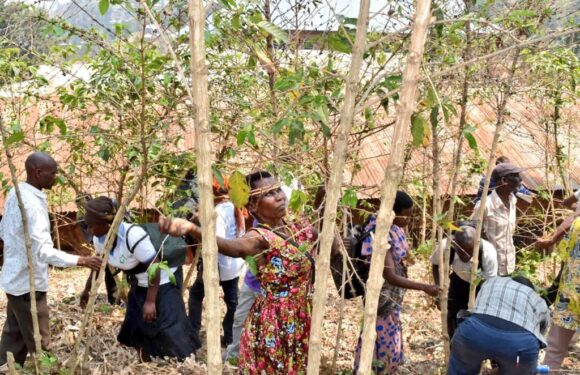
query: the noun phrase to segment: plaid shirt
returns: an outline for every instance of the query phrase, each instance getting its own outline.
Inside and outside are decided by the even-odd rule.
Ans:
[[[495,277],[484,282],[478,295],[476,301],[476,306],[472,312],[478,314],[484,314],[497,317],[508,321],[522,327],[536,336],[542,344],[542,348],[546,346],[546,340],[544,336],[550,320],[550,312],[545,302],[534,290],[507,277]]]
[[[485,230],[488,241],[493,244],[497,252],[498,260],[498,275],[506,275],[511,273],[515,270],[516,252],[515,246],[513,240],[513,236],[516,226],[516,204],[517,198],[512,194],[510,194],[509,201],[509,207],[506,207],[501,199],[494,190],[488,197],[486,201],[486,207],[483,218],[483,227]],[[475,207],[471,219],[475,219],[481,203],[480,200]]]

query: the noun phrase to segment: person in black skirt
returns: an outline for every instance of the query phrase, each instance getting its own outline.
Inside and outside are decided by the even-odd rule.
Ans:
[[[149,283],[146,271],[137,273],[130,270],[144,269],[142,265],[150,264],[156,256],[156,250],[148,237],[141,240],[147,234],[141,227],[135,226],[128,231],[131,224],[123,222],[119,227],[113,247],[109,253],[108,264],[127,272],[130,285],[126,314],[117,339],[123,345],[136,348],[141,360],[147,360],[151,357],[172,357],[182,360],[190,356],[197,348],[194,332],[186,313],[182,298],[180,284],[172,285],[165,270],[160,270],[153,282]],[[103,252],[106,234],[109,230],[116,212],[116,206],[112,200],[106,197],[100,197],[86,202],[85,221],[93,236],[93,244],[98,254]],[[86,297],[91,286],[92,273],[87,282],[83,295]],[[127,243],[135,245],[132,253],[127,247]],[[177,272],[177,268],[171,268],[172,272]]]

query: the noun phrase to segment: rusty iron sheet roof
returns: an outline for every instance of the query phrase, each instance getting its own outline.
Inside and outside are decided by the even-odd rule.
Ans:
[[[506,109],[506,121],[498,143],[496,154],[507,156],[512,163],[526,169],[522,174],[524,186],[536,191],[544,189],[557,190],[564,189],[557,168],[555,138],[567,158],[561,162],[571,188],[576,189],[580,188],[580,123],[580,106],[576,105],[565,110],[559,123],[559,129],[554,135],[550,108],[543,110],[539,104],[529,99],[515,98],[508,102]],[[360,144],[353,142],[347,179],[353,186],[358,187],[359,198],[380,198],[379,190],[390,155],[393,132],[392,126],[364,138]],[[494,135],[496,120],[496,111],[490,103],[482,102],[468,105],[467,122],[475,127],[474,136],[477,142],[480,154],[479,159],[488,160]],[[431,187],[433,183],[432,153],[430,144],[425,148],[413,149],[406,163],[402,186],[415,193],[419,191],[421,184]],[[448,127],[442,126],[438,133],[441,145],[439,179],[441,194],[449,194],[456,135],[450,131]],[[481,173],[470,173],[470,161],[478,159],[477,155],[464,140],[462,150],[462,159],[469,162],[463,164],[459,176],[458,195],[476,195],[481,177]],[[393,121],[394,117],[386,117],[376,121],[377,126]],[[547,126],[552,131],[546,131]]]

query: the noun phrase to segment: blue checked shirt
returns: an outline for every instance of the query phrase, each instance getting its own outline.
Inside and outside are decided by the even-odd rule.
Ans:
[[[550,312],[544,300],[532,289],[507,277],[494,277],[484,282],[478,295],[476,301],[476,305],[472,313],[491,315],[506,320],[522,327],[536,336],[541,343],[544,348],[547,343],[544,336],[550,321]]]

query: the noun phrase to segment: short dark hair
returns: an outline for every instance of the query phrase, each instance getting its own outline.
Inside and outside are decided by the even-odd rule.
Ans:
[[[535,287],[533,283],[527,278],[521,275],[517,275],[511,277],[513,281],[517,282],[523,285],[527,286],[532,289],[535,290]]]
[[[504,156],[501,156],[497,157],[496,161],[496,165],[498,164],[505,163],[509,163],[510,161],[508,157]]]
[[[269,178],[273,177],[269,172],[265,171],[258,171],[247,175],[246,178],[246,182],[250,187],[252,189],[256,188],[256,185],[257,181],[267,178]]]
[[[397,214],[401,213],[403,210],[408,209],[413,207],[413,201],[411,197],[406,193],[402,191],[397,191],[395,200],[393,208],[393,211]]]

